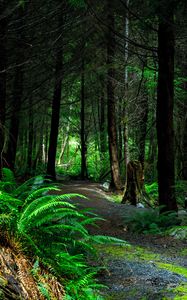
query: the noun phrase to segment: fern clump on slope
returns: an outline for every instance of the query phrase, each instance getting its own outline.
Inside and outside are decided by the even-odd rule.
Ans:
[[[80,300],[99,299],[99,296],[94,293],[99,286],[95,279],[97,270],[90,267],[87,262],[87,253],[95,253],[94,243],[118,242],[124,243],[116,239],[102,236],[94,236],[90,235],[86,227],[87,224],[95,224],[95,220],[102,220],[98,216],[89,214],[89,212],[79,211],[69,200],[75,197],[86,198],[78,194],[52,195],[48,193],[58,191],[57,187],[51,186],[44,186],[41,179],[41,186],[38,185],[33,188],[34,179],[33,178],[18,187],[16,183],[9,193],[5,190],[1,192],[0,199],[2,204],[1,215],[9,216],[9,222],[5,221],[0,224],[1,229],[4,225],[7,231],[12,233],[20,238],[27,249],[31,254],[39,257],[56,275],[65,277],[64,282],[68,294],[67,299]]]

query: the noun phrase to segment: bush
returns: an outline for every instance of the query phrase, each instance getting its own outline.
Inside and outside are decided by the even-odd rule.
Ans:
[[[182,206],[183,208],[185,205],[185,199],[187,188],[187,182],[181,180],[176,182],[175,189],[176,197],[178,205]],[[146,192],[148,195],[150,199],[152,204],[157,204],[158,202],[158,183],[156,182],[151,183],[153,184],[145,184],[145,188]]]
[[[176,212],[159,213],[160,209],[161,208],[156,208],[158,209],[152,209],[145,211],[139,211],[125,220],[125,222],[128,226],[131,231],[141,233],[146,233],[159,234],[163,233],[166,229],[175,225],[178,224],[179,220]]]
[[[147,193],[149,198],[150,198],[151,204],[155,205],[156,204],[158,203],[158,183],[156,182],[151,183],[153,184],[145,184],[145,188],[146,192]]]

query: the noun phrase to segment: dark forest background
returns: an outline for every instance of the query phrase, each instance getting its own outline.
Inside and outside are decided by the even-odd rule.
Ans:
[[[187,1],[164,0],[160,1],[118,0],[112,1],[74,0],[28,1],[0,0],[0,168],[7,167],[26,178],[44,172],[55,180],[56,173],[73,177],[98,181],[109,179],[113,187],[119,191],[123,188],[126,176],[127,164],[131,161],[140,161],[143,169],[146,183],[158,182],[159,204],[166,206],[168,210],[177,210],[176,185],[183,186],[187,179],[187,16]]]

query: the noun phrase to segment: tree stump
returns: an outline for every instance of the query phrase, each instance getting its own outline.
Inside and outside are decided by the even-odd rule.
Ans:
[[[144,175],[142,166],[141,162],[134,160],[135,161],[130,161],[127,166],[127,174],[126,185],[124,195],[121,203],[125,204],[128,200],[132,205],[136,205],[138,201],[139,201],[141,196],[144,183]]]

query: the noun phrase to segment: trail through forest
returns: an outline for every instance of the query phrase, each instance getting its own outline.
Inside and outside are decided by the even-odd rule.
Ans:
[[[103,191],[101,184],[87,182],[76,181],[60,184],[61,189],[60,193],[80,193],[89,199],[76,198],[71,201],[81,208],[91,208],[93,212],[106,220],[99,222],[100,227],[95,227],[90,229],[93,234],[106,235],[116,237],[125,240],[129,245],[125,246],[117,245],[105,245],[99,247],[100,258],[103,264],[108,269],[100,273],[99,278],[100,282],[108,286],[108,289],[103,289],[102,294],[106,300],[113,299],[127,299],[131,300],[146,299],[187,299],[187,250],[186,252],[187,241],[178,240],[171,237],[165,237],[157,235],[151,235],[135,234],[128,231],[124,223],[125,218],[143,208],[137,208],[130,205],[126,205],[113,202],[110,194]]]

